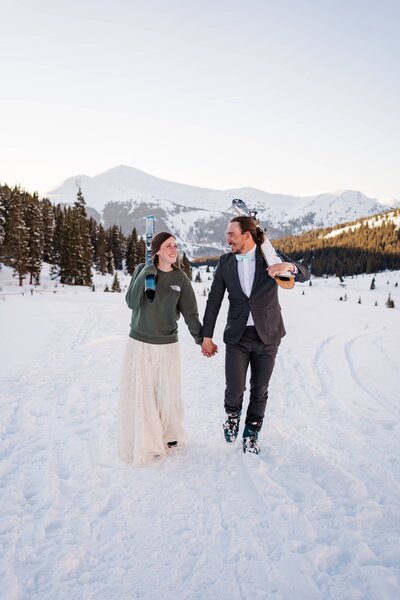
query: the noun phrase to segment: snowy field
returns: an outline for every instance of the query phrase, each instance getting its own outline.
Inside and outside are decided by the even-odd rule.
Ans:
[[[7,267],[0,271],[1,458],[0,595],[7,600],[28,599],[58,600],[257,600],[394,600],[400,598],[400,430],[399,355],[400,295],[400,272],[377,274],[375,290],[369,290],[372,276],[346,279],[342,286],[337,278],[315,280],[279,294],[288,335],[282,342],[271,384],[265,424],[260,437],[261,455],[243,455],[239,446],[226,446],[223,437],[224,348],[221,340],[227,306],[223,305],[215,338],[221,352],[213,359],[204,358],[183,325],[180,332],[188,446],[172,450],[166,459],[141,469],[121,464],[116,454],[116,403],[120,365],[131,319],[122,294],[103,293],[106,278],[96,277],[96,290],[57,286],[44,277],[41,286],[31,294],[29,285],[21,292]],[[205,304],[204,288],[212,282],[194,284],[202,317]],[[395,310],[384,307],[389,293],[395,302]]]

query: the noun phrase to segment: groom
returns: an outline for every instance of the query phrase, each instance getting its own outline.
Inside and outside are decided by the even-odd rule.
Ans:
[[[268,393],[268,386],[280,342],[285,333],[278,297],[277,286],[274,276],[291,271],[295,276],[295,281],[302,282],[309,280],[309,274],[306,267],[292,261],[285,255],[280,253],[283,262],[267,267],[259,248],[265,235],[252,217],[239,216],[234,218],[229,222],[226,233],[227,242],[231,249],[229,253],[222,255],[215,272],[204,315],[202,332],[203,338],[202,351],[204,355],[211,356],[216,352],[216,347],[212,340],[216,321],[226,289],[229,295],[229,307],[226,327],[224,333],[224,341],[226,345],[225,366],[226,383],[224,404],[227,417],[224,426],[225,439],[229,443],[234,442],[238,435],[247,371],[250,364],[250,397],[243,434],[243,451],[259,454],[258,434],[261,429],[266,408]]]

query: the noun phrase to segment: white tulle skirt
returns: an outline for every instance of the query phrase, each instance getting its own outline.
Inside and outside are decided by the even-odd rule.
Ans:
[[[185,433],[183,427],[183,407],[181,395],[180,354],[179,343],[157,345],[144,343],[128,337],[122,369],[118,409],[119,417],[119,454],[124,461],[137,465],[141,465],[164,456],[167,450],[167,443],[174,441],[181,445],[185,439]]]

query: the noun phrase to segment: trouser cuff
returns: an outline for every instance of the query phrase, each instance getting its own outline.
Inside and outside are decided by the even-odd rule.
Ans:
[[[261,417],[255,417],[251,415],[247,415],[246,418],[245,423],[251,430],[259,432],[261,430],[263,422],[263,418]]]

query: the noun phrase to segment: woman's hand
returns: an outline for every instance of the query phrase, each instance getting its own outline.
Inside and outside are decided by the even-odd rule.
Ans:
[[[148,263],[150,264],[146,264],[143,268],[143,272],[146,276],[149,275],[157,275],[157,267],[153,264],[155,263]]]

